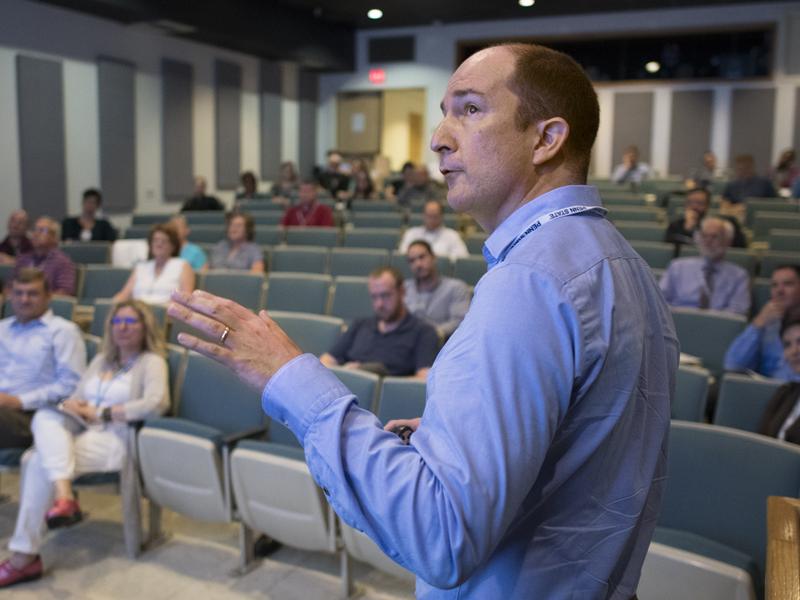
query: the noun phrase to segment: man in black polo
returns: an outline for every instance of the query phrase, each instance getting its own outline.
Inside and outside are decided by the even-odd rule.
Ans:
[[[400,376],[413,375],[424,379],[436,356],[438,348],[438,337],[434,328],[407,311],[404,302],[403,276],[395,269],[390,267],[380,267],[370,274],[368,288],[375,315],[371,317],[356,320],[339,339],[331,350],[319,359],[327,366],[343,365],[347,368],[359,368],[387,375]]]

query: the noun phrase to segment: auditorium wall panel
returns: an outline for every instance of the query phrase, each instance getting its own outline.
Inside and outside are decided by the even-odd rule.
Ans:
[[[669,173],[687,174],[701,162],[703,153],[710,149],[713,100],[713,92],[709,90],[688,90],[674,92],[672,99],[672,125],[670,135]]]
[[[277,62],[261,61],[259,75],[260,126],[259,133],[261,152],[261,161],[260,165],[262,177],[266,179],[278,179],[278,168],[281,161],[282,139],[282,88],[283,81],[281,64]]]
[[[315,165],[316,145],[316,126],[318,95],[318,75],[313,72],[301,70],[299,74],[298,99],[299,132],[298,149],[298,167],[301,174],[310,176]]]
[[[615,95],[614,110],[613,157],[620,157],[628,146],[638,146],[640,159],[644,162],[651,163],[651,150],[653,127],[652,128],[654,96],[653,92],[620,92]]]
[[[220,60],[216,60],[214,66],[215,88],[215,121],[216,185],[217,189],[235,190],[238,185],[241,149],[241,138],[242,72],[238,64]]]
[[[762,173],[766,172],[772,162],[772,145],[775,115],[775,88],[752,88],[750,89],[734,89],[732,98],[731,123],[730,156],[732,160],[739,154],[749,154],[754,157],[757,171]]]

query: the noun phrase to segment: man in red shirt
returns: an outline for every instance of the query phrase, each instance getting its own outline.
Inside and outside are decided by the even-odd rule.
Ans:
[[[303,180],[300,184],[298,192],[298,204],[287,209],[280,223],[284,226],[307,226],[330,227],[334,226],[333,214],[330,206],[317,203],[317,184],[312,180]]]

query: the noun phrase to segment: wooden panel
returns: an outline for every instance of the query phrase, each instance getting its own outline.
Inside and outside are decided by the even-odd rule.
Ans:
[[[382,99],[379,92],[368,92],[364,93],[355,93],[339,94],[337,101],[338,116],[337,121],[337,128],[338,132],[337,147],[341,152],[356,154],[378,153],[380,149],[380,126]]]

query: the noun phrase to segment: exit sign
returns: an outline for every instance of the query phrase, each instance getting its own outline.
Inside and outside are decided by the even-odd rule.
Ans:
[[[373,84],[381,84],[385,82],[386,76],[385,70],[380,68],[369,69],[369,81]]]

